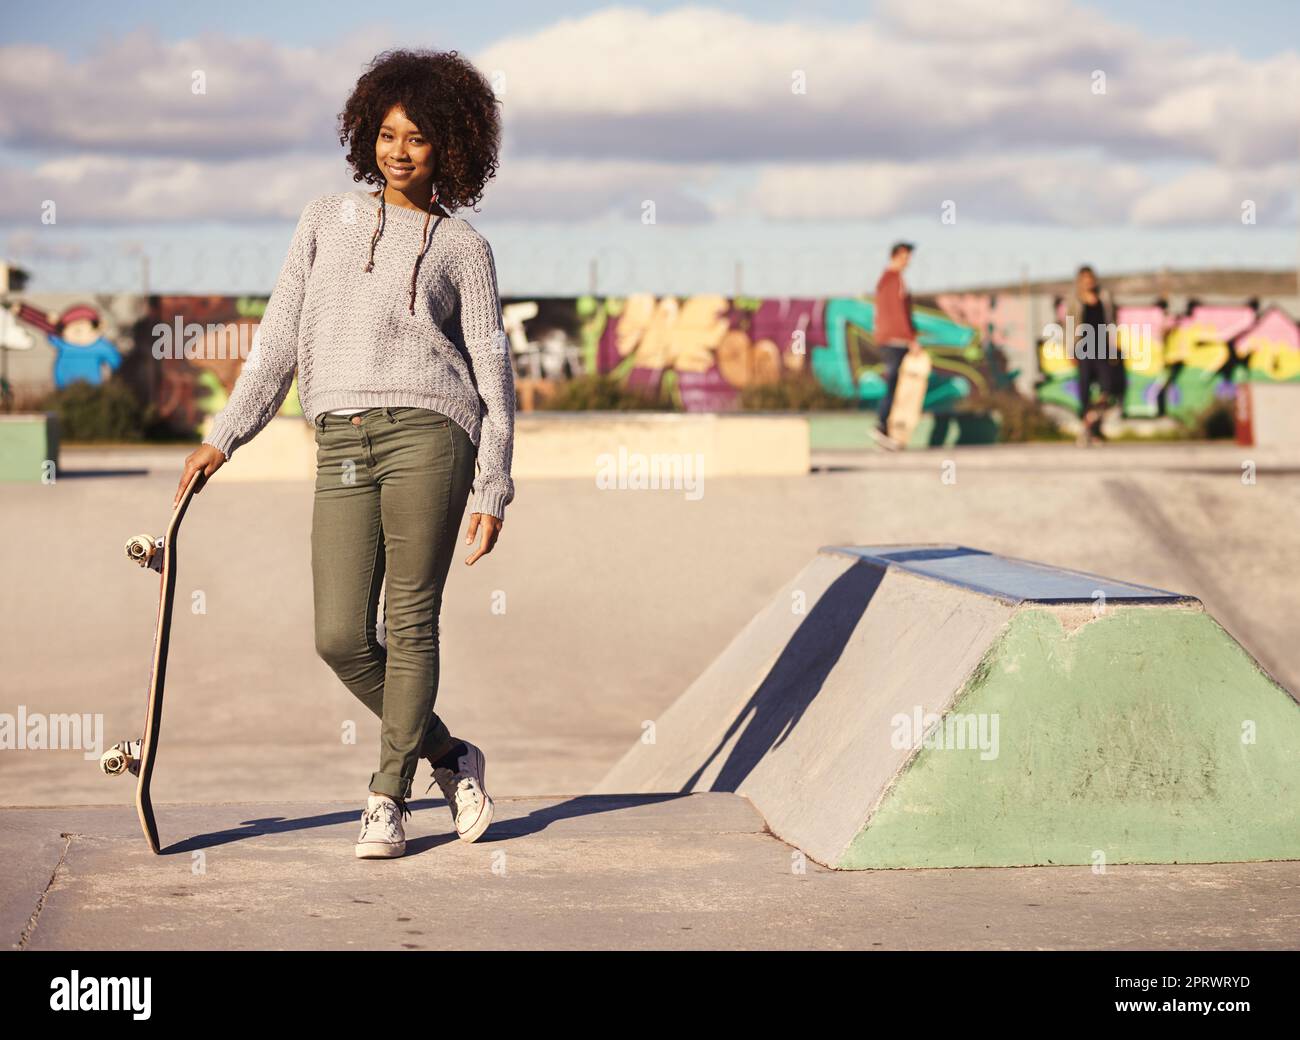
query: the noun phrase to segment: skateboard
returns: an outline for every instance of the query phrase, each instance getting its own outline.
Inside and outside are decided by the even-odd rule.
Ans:
[[[923,351],[918,354],[908,351],[901,362],[897,386],[887,421],[888,435],[904,447],[908,444],[920,418],[928,385],[928,381],[932,366],[929,354]]]
[[[146,706],[144,734],[141,738],[117,743],[101,756],[101,769],[108,775],[132,774],[138,777],[135,803],[143,831],[153,853],[160,853],[159,835],[150,795],[150,786],[160,735],[168,650],[176,586],[178,535],[180,525],[194,494],[206,480],[201,470],[192,478],[175,507],[165,534],[158,538],[147,535],[138,535],[128,540],[124,549],[128,558],[142,568],[160,573],[160,595],[154,643],[154,650]]]

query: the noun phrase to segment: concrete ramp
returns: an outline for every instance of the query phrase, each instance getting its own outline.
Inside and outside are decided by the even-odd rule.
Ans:
[[[1300,859],[1300,706],[1189,596],[955,546],[826,547],[750,623],[595,788],[595,793],[726,791],[748,796],[774,833],[825,866],[848,868],[1203,862]]]

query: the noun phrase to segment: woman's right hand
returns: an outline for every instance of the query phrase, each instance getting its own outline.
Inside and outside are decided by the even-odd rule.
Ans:
[[[186,488],[196,473],[202,471],[206,478],[210,477],[227,461],[227,457],[218,449],[209,444],[202,444],[186,458],[182,475],[174,499],[173,508],[178,504]]]

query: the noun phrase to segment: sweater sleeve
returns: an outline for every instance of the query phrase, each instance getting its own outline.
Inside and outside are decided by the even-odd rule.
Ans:
[[[227,404],[214,420],[204,443],[214,445],[229,459],[237,448],[251,440],[279,410],[288,394],[296,371],[299,322],[309,272],[315,257],[315,220],[317,208],[314,200],[302,212],[287,255],[254,338],[252,348],[243,365]]]
[[[503,518],[505,506],[514,499],[514,485],[511,477],[516,401],[510,342],[504,328],[494,259],[490,245],[482,236],[476,234],[468,254],[459,263],[456,278],[459,300],[459,340],[465,346],[476,388],[483,405],[477,461],[477,476],[473,486],[471,511]]]

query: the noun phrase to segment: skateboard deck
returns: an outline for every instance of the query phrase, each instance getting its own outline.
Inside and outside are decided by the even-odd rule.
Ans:
[[[909,351],[902,360],[896,390],[887,421],[888,435],[904,447],[908,444],[920,418],[928,385],[928,381],[932,366],[929,354],[923,351],[917,355]]]
[[[101,768],[109,776],[129,772],[138,777],[135,802],[141,825],[152,852],[160,853],[159,835],[150,795],[150,786],[160,735],[169,641],[175,594],[178,558],[178,535],[181,523],[193,496],[206,479],[201,471],[192,478],[175,507],[165,534],[160,538],[144,535],[135,536],[126,543],[126,556],[141,567],[160,573],[160,595],[146,708],[144,733],[141,739],[117,743],[101,756]]]

